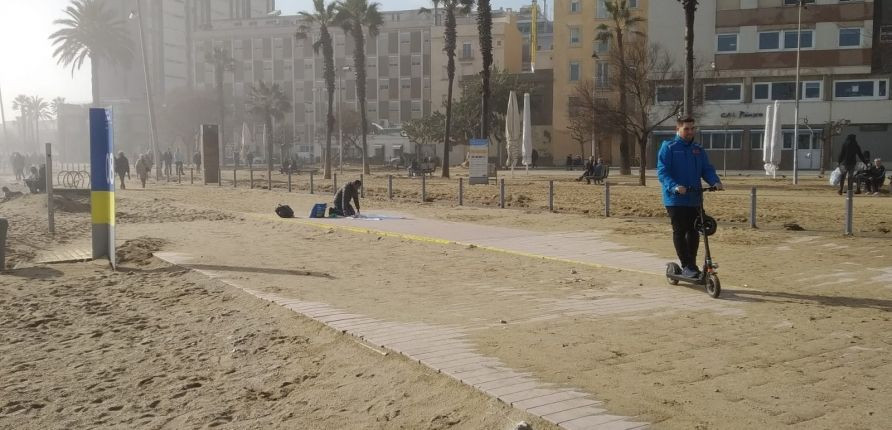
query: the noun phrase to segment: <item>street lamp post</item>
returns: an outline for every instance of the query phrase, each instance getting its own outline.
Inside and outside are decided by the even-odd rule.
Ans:
[[[156,181],[160,181],[161,175],[161,162],[158,151],[156,126],[155,122],[153,104],[153,98],[149,74],[149,68],[147,60],[146,47],[146,42],[142,22],[142,0],[137,0],[137,12],[130,12],[130,19],[137,18],[138,27],[141,47],[141,53],[143,64],[147,101],[150,126],[150,135],[153,153],[153,160],[156,164]]]
[[[592,57],[594,66],[593,75],[595,78],[593,79],[592,96],[591,108],[592,110],[592,122],[591,145],[592,157],[598,158],[595,153],[596,151],[596,133],[595,126],[597,123],[596,102],[597,82],[597,62],[599,58],[597,52],[593,52]]]
[[[796,64],[795,81],[795,97],[794,120],[793,147],[793,185],[798,184],[798,164],[799,138],[798,134],[799,130],[799,122],[800,88],[800,58],[802,38],[802,12],[805,0],[798,0],[798,16],[797,39]]]

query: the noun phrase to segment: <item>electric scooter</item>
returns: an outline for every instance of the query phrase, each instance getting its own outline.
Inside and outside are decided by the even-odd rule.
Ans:
[[[705,251],[705,260],[699,276],[695,278],[681,276],[682,269],[677,263],[673,262],[667,263],[666,272],[666,277],[669,284],[676,285],[680,282],[683,282],[694,285],[704,286],[707,293],[714,298],[718,298],[721,292],[721,286],[717,271],[719,265],[712,260],[709,246],[708,237],[715,233],[717,226],[715,219],[705,214],[703,206],[703,191],[716,191],[717,187],[709,187],[709,188],[697,190],[691,190],[687,192],[699,192],[701,195],[701,203],[698,217],[695,221],[695,228],[702,234]]]

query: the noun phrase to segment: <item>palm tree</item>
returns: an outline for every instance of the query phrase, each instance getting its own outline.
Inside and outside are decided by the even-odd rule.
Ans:
[[[264,122],[266,129],[265,137],[266,139],[268,171],[268,189],[271,190],[271,185],[273,145],[272,139],[273,133],[273,119],[280,120],[284,119],[284,114],[291,112],[292,106],[287,96],[281,89],[278,84],[267,85],[262,80],[255,85],[251,87],[248,103],[250,113],[260,120]]]
[[[49,103],[40,97],[36,96],[32,96],[29,100],[29,111],[34,122],[35,142],[37,152],[40,152],[39,125],[40,120],[50,119],[52,117]]]
[[[482,79],[482,102],[481,137],[485,139],[489,139],[489,128],[491,88],[490,80],[491,76],[491,66],[493,62],[492,45],[492,17],[490,0],[477,0],[477,24],[478,28],[480,49],[483,65],[483,69],[481,73]]]
[[[128,65],[132,59],[131,42],[128,31],[123,21],[115,18],[112,12],[104,8],[102,1],[92,0],[72,0],[71,4],[64,11],[68,18],[55,20],[54,24],[64,27],[49,36],[56,48],[53,54],[58,63],[67,67],[71,66],[72,74],[82,66],[85,60],[89,59],[91,68],[93,106],[99,106],[99,73],[101,61],[108,61],[114,64]]]
[[[232,71],[236,62],[232,59],[227,50],[220,48],[213,48],[212,51],[205,52],[205,61],[214,65],[215,85],[217,96],[217,101],[219,112],[219,125],[220,143],[222,148],[226,148],[225,141],[225,128],[224,124],[225,112],[224,95],[223,84],[225,71]]]
[[[610,17],[611,25],[603,24],[598,25],[597,30],[599,29],[598,40],[609,40],[613,39],[616,43],[616,55],[618,75],[618,82],[619,110],[621,118],[628,118],[628,112],[626,94],[626,70],[624,47],[624,38],[629,34],[644,38],[644,33],[635,28],[644,21],[643,17],[633,15],[626,0],[607,1],[605,5]],[[625,175],[631,174],[629,147],[629,137],[624,123],[620,128],[621,135],[620,150],[621,163],[620,168],[620,174]]]
[[[444,132],[444,149],[442,165],[442,177],[447,178],[450,176],[449,169],[449,159],[451,138],[450,134],[451,128],[452,116],[453,87],[455,75],[455,56],[457,32],[456,13],[465,14],[469,13],[474,0],[432,0],[435,10],[435,17],[438,6],[442,3],[446,16],[444,35],[445,41],[443,46],[448,58],[447,65],[448,88],[446,104],[445,129]],[[422,8],[421,12],[429,12],[427,8]]]
[[[30,98],[24,94],[20,94],[13,99],[12,109],[19,112],[20,118],[19,124],[21,128],[21,136],[23,148],[27,146],[30,133],[29,134],[30,127],[27,125],[30,124]]]
[[[64,137],[63,131],[61,113],[62,108],[65,103],[65,97],[57,97],[52,100],[50,108],[52,114],[56,120],[57,134],[56,139],[60,152],[64,148],[63,135]]]
[[[363,173],[370,174],[367,152],[367,133],[366,86],[365,44],[364,27],[371,38],[376,38],[383,23],[382,17],[378,9],[379,3],[370,3],[366,0],[342,0],[337,3],[336,10],[335,23],[342,27],[346,35],[352,36],[354,41],[353,55],[357,94],[361,119],[362,139],[362,153]]]
[[[306,39],[310,30],[309,25],[319,25],[320,37],[313,45],[314,52],[318,54],[321,48],[324,64],[323,72],[328,98],[328,107],[326,119],[326,144],[324,154],[324,179],[330,179],[332,171],[331,150],[333,130],[335,125],[334,106],[335,75],[333,45],[329,26],[333,25],[336,13],[336,3],[325,5],[323,0],[314,0],[314,12],[298,12],[307,24],[300,27],[296,35],[299,39]]]
[[[694,59],[693,55],[694,25],[695,14],[698,4],[698,0],[677,0],[682,3],[685,13],[685,50],[686,54],[684,84],[684,100],[683,115],[688,116],[692,115],[693,84],[693,77]]]

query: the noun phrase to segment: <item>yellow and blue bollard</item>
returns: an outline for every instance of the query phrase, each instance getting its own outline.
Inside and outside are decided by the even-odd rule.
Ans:
[[[91,108],[89,112],[90,127],[91,187],[92,248],[92,255],[93,259],[107,258],[113,268],[115,264],[115,240],[114,157],[110,112],[102,108]]]

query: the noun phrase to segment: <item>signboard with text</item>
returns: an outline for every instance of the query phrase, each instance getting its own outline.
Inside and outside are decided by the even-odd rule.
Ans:
[[[489,143],[488,139],[471,139],[469,145],[469,184],[488,184],[488,165]]]

